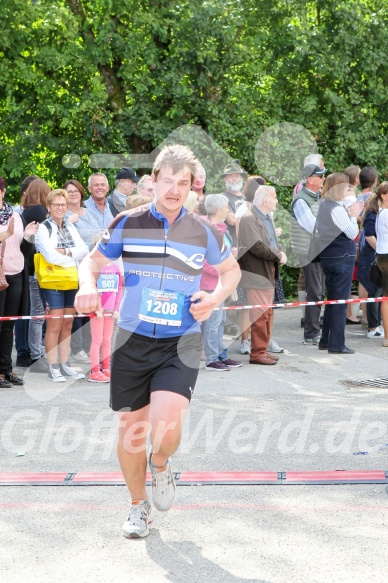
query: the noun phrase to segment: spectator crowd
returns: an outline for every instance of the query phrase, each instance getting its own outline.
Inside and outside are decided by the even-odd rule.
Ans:
[[[6,200],[6,180],[0,176],[0,317],[33,316],[30,320],[0,320],[0,388],[24,383],[13,371],[12,354],[14,341],[17,355],[16,366],[47,374],[52,382],[85,378],[71,363],[90,364],[89,382],[109,383],[111,348],[127,273],[122,261],[111,263],[104,268],[98,280],[101,308],[90,317],[74,317],[74,301],[78,286],[78,265],[99,240],[119,213],[146,213],[154,198],[153,177],[148,175],[138,176],[132,168],[122,168],[117,174],[113,191],[104,173],[96,172],[89,177],[86,194],[84,187],[77,179],[68,179],[61,188],[52,190],[46,181],[35,175],[28,176],[22,181],[20,205],[12,207]],[[292,251],[298,259],[300,270],[297,293],[300,301],[317,302],[326,299],[345,299],[351,296],[352,286],[357,285],[359,298],[388,296],[388,182],[379,183],[377,171],[371,166],[352,166],[328,175],[321,155],[314,154],[307,157],[301,170],[301,181],[294,189],[290,211]],[[282,229],[276,226],[277,193],[260,175],[247,176],[238,160],[233,160],[221,174],[225,187],[223,193],[209,194],[206,189],[206,170],[202,166],[194,178],[185,206],[186,211],[198,215],[198,220],[211,222],[222,234],[225,243],[239,262],[242,277],[236,292],[226,301],[227,305],[265,305],[285,301],[280,270],[289,261],[282,245]],[[242,366],[242,362],[229,357],[224,341],[224,331],[229,330],[241,338],[240,354],[248,354],[251,365],[276,365],[284,349],[273,338],[274,312],[272,308],[258,307],[239,311],[215,311],[202,325],[205,367],[208,371],[225,372]],[[332,354],[353,354],[354,350],[345,344],[345,328],[354,324],[364,326],[367,339],[381,339],[382,345],[388,348],[388,303],[364,304],[361,322],[345,303],[327,306],[322,317],[320,305],[305,307],[302,314],[303,344],[315,346]],[[211,293],[218,285],[218,271],[205,262],[200,288]]]

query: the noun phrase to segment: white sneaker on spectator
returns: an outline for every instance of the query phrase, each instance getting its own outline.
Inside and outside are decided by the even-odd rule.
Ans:
[[[66,378],[62,375],[58,365],[49,365],[49,368],[48,379],[52,381],[57,383],[60,382],[66,382]]]
[[[374,331],[369,331],[366,335],[366,337],[370,339],[373,338],[379,338],[383,337],[384,333],[382,331],[378,326]]]
[[[90,363],[90,359],[86,352],[83,350],[82,350],[79,352],[74,354],[73,353],[71,357],[74,362],[81,363]]]
[[[69,362],[65,362],[67,363],[62,363],[58,366],[60,366],[60,371],[63,377],[67,378],[71,378],[75,380],[83,379],[85,378],[85,374],[81,373],[79,373],[74,369],[70,366]]]
[[[239,351],[240,354],[250,354],[250,344],[249,340],[243,340],[242,339],[241,344]]]
[[[284,351],[284,349],[278,345],[278,344],[275,340],[271,339],[269,342],[267,350],[268,352],[277,353],[283,353]]]

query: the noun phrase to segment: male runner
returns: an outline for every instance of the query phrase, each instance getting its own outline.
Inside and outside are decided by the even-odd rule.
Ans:
[[[130,539],[148,536],[151,508],[146,492],[146,438],[150,432],[151,448],[149,464],[152,475],[152,490],[153,504],[158,510],[167,511],[172,505],[175,494],[175,486],[169,459],[179,446],[183,421],[197,379],[201,349],[200,322],[208,318],[216,306],[220,305],[236,287],[240,277],[240,271],[237,263],[224,244],[220,232],[194,214],[186,211],[183,207],[198,168],[199,163],[190,149],[181,145],[165,146],[155,160],[152,176],[155,198],[149,208],[121,213],[114,220],[95,249],[83,260],[79,270],[80,288],[76,298],[76,309],[81,313],[97,311],[100,300],[96,285],[99,273],[104,265],[122,256],[124,267],[125,291],[120,311],[119,326],[112,362],[111,389],[111,407],[119,414],[118,458],[132,501],[132,507],[123,528],[124,535]],[[198,288],[204,259],[220,272],[220,286],[210,295]]]

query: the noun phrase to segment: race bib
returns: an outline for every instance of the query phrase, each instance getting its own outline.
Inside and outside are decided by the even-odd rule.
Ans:
[[[99,277],[97,283],[97,288],[99,293],[108,292],[118,292],[119,288],[119,278],[118,274],[101,273]]]
[[[172,326],[181,326],[182,322],[182,314],[185,294],[181,292],[155,290],[151,288],[145,287],[142,291],[142,296],[139,314],[139,319],[151,323]]]

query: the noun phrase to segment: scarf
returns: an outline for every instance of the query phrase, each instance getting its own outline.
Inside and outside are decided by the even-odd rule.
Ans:
[[[118,211],[119,213],[126,210],[126,204],[127,196],[117,191],[117,189],[113,189],[115,190],[112,193],[112,201],[114,205],[114,206]]]
[[[0,210],[0,225],[6,225],[13,214],[13,209],[9,204],[4,201],[3,202],[3,206]]]

